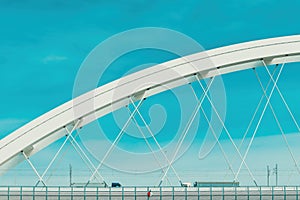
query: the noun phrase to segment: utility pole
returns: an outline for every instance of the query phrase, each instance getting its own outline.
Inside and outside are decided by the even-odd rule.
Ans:
[[[73,184],[72,181],[72,166],[73,165],[69,164],[69,176],[70,186],[71,188]]]
[[[270,184],[270,169],[268,164],[267,166],[267,186],[271,185]]]
[[[278,186],[278,163],[277,165],[276,163],[275,168],[273,168],[273,174],[275,174],[276,178],[276,186]]]

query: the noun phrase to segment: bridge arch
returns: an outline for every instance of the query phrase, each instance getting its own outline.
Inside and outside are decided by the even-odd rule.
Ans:
[[[63,104],[39,117],[13,132],[0,141],[0,168],[6,169],[11,167],[24,160],[24,154],[29,157],[33,155],[49,145],[67,134],[66,128],[69,130],[80,128],[97,119],[115,110],[131,103],[131,98],[136,101],[184,84],[188,82],[196,81],[195,74],[199,79],[203,79],[224,74],[261,66],[265,63],[268,65],[300,61],[300,35],[296,35],[248,42],[214,49],[190,55],[163,63],[134,73],[104,85]],[[73,113],[75,108],[79,112]],[[150,81],[155,79],[155,82]],[[117,90],[121,92],[116,93]]]

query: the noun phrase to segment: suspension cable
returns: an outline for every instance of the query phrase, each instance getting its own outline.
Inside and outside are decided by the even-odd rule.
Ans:
[[[255,136],[261,123],[263,117],[271,97],[272,97],[275,87],[275,86],[274,84],[271,90],[269,98],[268,98],[266,103],[261,114],[258,122],[255,128],[254,132],[248,145],[245,153],[241,164],[240,165],[238,170],[237,175],[239,174],[243,164],[244,163],[251,146],[253,142]],[[280,76],[282,71],[282,70],[284,66],[284,64],[283,64],[279,71],[278,75],[277,76],[276,80],[277,82]]]
[[[253,115],[252,116],[252,117],[244,134],[240,144],[239,147],[239,149],[241,149],[245,139],[246,139],[246,135],[247,136],[250,129],[253,123],[259,109],[262,103],[264,98],[265,98],[264,94],[263,93],[258,104]],[[276,65],[272,73],[272,75],[273,77],[275,73],[278,66],[279,65]],[[266,89],[266,91],[269,87],[271,83],[271,79],[270,79],[267,84]],[[254,67],[253,69],[255,69]]]
[[[300,133],[300,128],[293,114],[286,101],[280,90],[277,85],[272,76],[270,76],[270,73],[267,67],[265,62],[264,61],[263,59],[262,61],[272,81],[275,85],[276,89],[284,104],[289,113],[292,118],[293,122],[294,122],[297,128],[299,133]],[[284,63],[286,60],[285,58]]]
[[[294,155],[290,146],[287,139],[285,134],[284,133],[283,129],[276,115],[272,105],[269,99],[269,106],[271,110],[280,131],[285,142],[289,152],[292,158],[296,168],[299,174],[300,174],[300,170]],[[267,99],[268,99],[268,97],[266,91],[263,86],[260,78],[259,77],[258,73],[254,70],[256,76],[258,81],[259,82],[264,94]]]
[[[86,166],[88,164],[92,166],[90,167],[94,168],[91,170],[95,170],[96,168],[95,166],[86,154],[79,144],[71,134],[70,140],[72,144],[73,143],[74,143],[73,147],[75,148],[76,145],[77,147],[79,152],[77,153],[81,152],[82,156],[81,154],[82,159],[86,158],[85,159]],[[103,177],[98,171],[98,169],[96,172],[98,176],[102,179],[103,183],[106,184],[106,183]],[[101,180],[100,182],[98,178],[98,182],[101,183]]]
[[[139,131],[145,141],[153,156],[155,160],[161,169],[164,174],[164,168],[160,163],[157,157],[157,156],[154,151],[152,147],[146,137],[143,131],[140,126],[139,126],[137,121],[136,120],[134,116],[132,119]],[[128,106],[126,106],[129,113],[130,115],[131,113],[131,111]],[[169,179],[167,177],[167,180],[171,186],[171,183]]]
[[[233,140],[230,134],[223,121],[215,107],[210,98],[206,93],[206,97],[210,103],[213,109],[221,123],[224,129],[232,144],[237,152],[239,156],[242,160],[242,163],[244,163],[247,169],[249,174],[253,180],[253,183],[254,181],[255,185],[257,185],[256,181],[253,175],[245,161],[244,161],[242,156],[239,150]],[[198,77],[196,75],[196,78],[203,91],[205,91],[203,86],[200,81]],[[235,179],[234,177],[234,180],[237,180],[238,174],[237,172]]]
[[[96,168],[96,169],[89,179],[87,183],[87,186],[89,183],[94,177],[96,173],[103,164],[105,160],[109,155],[115,146],[119,141],[123,135],[126,129],[130,122],[132,117],[134,117],[134,116],[144,100],[144,95],[139,102],[136,108],[129,117],[128,119],[121,130],[112,144],[109,149],[106,153],[101,161]],[[130,96],[129,98],[131,100],[132,100]]]
[[[21,152],[31,167],[37,176],[38,176],[39,180],[37,183],[38,185],[39,182],[44,183],[42,184],[46,187],[47,186],[43,180],[43,179],[39,174],[37,170],[33,164],[30,160],[28,156],[26,155],[24,151]]]
[[[95,169],[94,165],[93,168],[89,165],[88,161],[84,158],[83,154],[80,150],[79,147],[78,147],[73,139],[71,139],[70,142],[73,147],[80,157],[85,164],[89,169],[91,172],[92,174]],[[96,175],[95,177],[99,183],[101,183],[101,179],[100,181],[99,179]],[[104,182],[105,184],[105,182],[102,176],[98,173],[97,173]]]
[[[169,160],[165,153],[164,152],[162,148],[155,137],[152,131],[149,127],[145,120],[136,106],[132,100],[131,101],[132,105],[137,109],[137,113],[143,122],[149,133],[150,133],[159,149],[159,150],[163,155],[168,163],[169,167],[170,165],[171,167],[179,181],[181,182],[181,180],[178,174],[172,165],[172,164]],[[162,182],[162,180],[159,185],[160,186]]]
[[[201,110],[209,126],[210,130],[211,130],[214,137],[223,155],[223,158],[224,156],[226,162],[229,167],[229,168],[235,178],[235,172],[234,174],[233,168],[230,161],[229,160],[226,153],[223,148],[223,147],[220,142],[219,139],[216,134],[214,129],[211,124],[202,106],[201,109]],[[196,99],[199,100],[195,91],[191,84],[189,84],[191,88]]]
[[[181,146],[183,142],[183,141],[187,134],[195,118],[196,117],[199,110],[202,105],[203,102],[205,98],[205,95],[209,90],[214,80],[214,77],[213,77],[210,82],[206,89],[205,89],[203,94],[202,95],[200,99],[200,101],[198,101],[193,113],[192,114],[184,130],[182,139],[180,141],[177,145],[175,149],[175,152],[173,157],[171,161],[171,164],[175,161],[176,157]],[[163,177],[162,178],[163,181],[170,168],[170,166],[169,165]]]
[[[55,160],[56,160],[57,156],[58,156],[65,145],[66,143],[69,139],[71,135],[77,128],[80,122],[80,120],[77,120],[77,121],[74,125],[71,131],[69,131],[65,126],[65,128],[67,132],[66,138],[65,139],[63,143],[58,150],[52,159],[43,173],[41,177],[44,178],[44,177],[48,171],[49,169],[52,165]]]
[[[60,154],[62,155],[58,158],[57,157],[57,161],[56,165],[58,165],[61,161],[62,163],[62,159],[64,158],[70,147],[72,147],[72,145],[70,146],[65,146]],[[48,182],[50,178],[51,178],[53,174],[57,169],[58,168],[52,169],[50,175],[49,174],[46,180]],[[79,136],[80,129],[76,129],[76,132],[74,132],[74,136],[72,137],[77,138],[78,134]]]

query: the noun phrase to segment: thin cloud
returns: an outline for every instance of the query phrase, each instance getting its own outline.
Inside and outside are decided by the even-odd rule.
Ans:
[[[47,64],[51,62],[59,62],[67,60],[68,58],[64,56],[52,55],[50,55],[42,59],[42,62],[45,64]]]
[[[1,119],[0,122],[0,128],[1,126],[0,135],[0,139],[4,137],[10,133],[11,132],[15,130],[19,127],[26,123],[29,120],[21,119],[7,118],[9,119]]]

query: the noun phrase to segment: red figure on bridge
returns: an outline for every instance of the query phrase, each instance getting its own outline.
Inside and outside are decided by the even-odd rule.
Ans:
[[[152,195],[152,193],[150,189],[147,193],[148,200]]]

